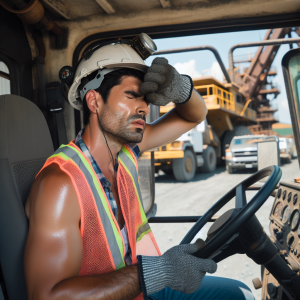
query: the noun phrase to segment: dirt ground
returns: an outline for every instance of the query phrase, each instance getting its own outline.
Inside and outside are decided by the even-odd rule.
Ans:
[[[229,175],[224,168],[218,168],[214,173],[206,174],[197,174],[192,182],[182,183],[176,182],[173,176],[161,174],[156,177],[156,196],[155,201],[157,205],[157,212],[156,216],[195,216],[202,215],[222,196],[233,187],[246,178],[251,175],[251,171],[243,171]],[[238,254],[224,260],[218,264],[218,271],[213,275],[240,280],[250,287],[256,299],[261,299],[261,290],[255,290],[252,283],[252,279],[260,276],[260,266],[256,264],[249,258],[245,255]],[[180,224],[150,224],[162,253],[179,243],[193,224],[189,223],[184,223]],[[269,233],[269,216],[274,200],[273,196],[269,198],[256,214],[259,220],[267,233]],[[291,163],[285,164],[281,167],[283,172],[281,181],[291,181],[300,175],[299,166],[296,158]],[[205,240],[210,224],[202,229],[198,236]],[[234,202],[230,201],[218,214],[226,211],[234,206]],[[255,191],[248,191],[246,195],[248,202],[255,193]]]

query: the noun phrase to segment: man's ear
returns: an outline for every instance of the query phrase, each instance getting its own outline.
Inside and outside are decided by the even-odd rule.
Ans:
[[[89,90],[86,95],[86,102],[88,107],[91,112],[92,113],[96,113],[99,108],[101,109],[103,102],[102,96],[97,92],[94,90]]]

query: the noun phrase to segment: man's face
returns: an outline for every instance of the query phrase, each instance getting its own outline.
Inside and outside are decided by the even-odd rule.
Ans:
[[[121,81],[121,84],[113,87],[110,91],[107,101],[103,106],[99,115],[100,122],[100,126],[104,132],[118,138],[123,143],[129,143],[127,142],[137,143],[141,142],[145,128],[146,117],[149,112],[148,104],[145,100],[143,95],[140,90],[140,86],[142,81],[134,77],[128,76],[124,76]]]

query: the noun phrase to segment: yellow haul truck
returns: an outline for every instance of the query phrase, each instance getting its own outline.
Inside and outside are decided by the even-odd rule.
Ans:
[[[272,76],[277,75],[270,68],[281,44],[274,44],[271,40],[282,39],[286,36],[290,36],[292,31],[300,35],[300,27],[290,28],[283,28],[269,29],[261,42],[234,44],[229,51],[230,77],[216,49],[210,46],[199,46],[158,51],[155,55],[194,51],[209,50],[213,53],[223,72],[225,81],[221,83],[211,77],[195,79],[194,83],[195,87],[205,99],[208,110],[208,125],[203,132],[203,136],[195,129],[178,139],[182,152],[170,145],[160,149],[156,154],[156,169],[161,169],[166,173],[173,173],[176,179],[182,181],[188,181],[194,177],[196,169],[206,172],[211,172],[215,170],[216,164],[225,154],[226,145],[229,145],[234,136],[254,134],[272,134],[272,123],[278,121],[271,117],[275,110],[271,108],[267,95],[273,95],[275,99],[280,92],[272,83]],[[238,48],[252,47],[259,46],[253,58],[234,62],[233,57],[233,51]],[[241,151],[237,154],[239,161],[244,162],[250,161],[247,153]],[[250,63],[249,67],[242,73],[233,64]],[[161,113],[167,110],[162,108]],[[247,108],[250,103],[251,108]],[[256,119],[256,110],[258,114]]]
[[[193,80],[195,89],[201,94],[205,101],[208,111],[207,120],[171,143],[160,148],[154,152],[155,164],[155,169],[157,173],[160,169],[167,174],[173,174],[178,181],[188,181],[192,180],[198,168],[202,172],[213,172],[216,168],[218,160],[220,161],[224,155],[225,145],[229,143],[234,136],[251,134],[251,131],[246,127],[256,123],[256,112],[252,109],[248,107],[249,102],[247,102],[244,95],[239,92],[240,87],[234,83],[222,83],[212,77],[204,77]],[[160,115],[164,114],[174,107],[170,105],[160,108]]]
[[[74,139],[82,124],[82,117],[65,99],[67,88],[61,81],[72,73],[72,68],[66,68],[59,72],[66,65],[75,67],[83,55],[89,55],[94,47],[104,42],[117,43],[119,38],[134,40],[141,32],[148,33],[154,39],[214,33],[283,27],[292,28],[300,25],[300,0],[248,0],[213,0],[209,1],[161,0],[134,1],[112,0],[40,0],[0,0],[0,299],[9,300],[33,299],[27,293],[23,265],[24,249],[29,226],[24,209],[24,205],[33,181],[46,160],[60,144]],[[202,216],[190,216],[150,217],[154,207],[154,153],[149,156],[145,155],[139,164],[144,206],[149,223],[196,223],[180,243],[190,243],[197,233],[209,222],[213,223],[209,230],[205,246],[193,255],[203,258],[210,258],[218,262],[238,253],[245,254],[262,267],[261,279],[255,280],[255,288],[262,288],[262,300],[300,300],[300,227],[299,220],[300,182],[280,182],[281,170],[276,166],[270,166],[252,175],[228,192]],[[237,89],[234,84],[223,85],[213,80],[207,82],[195,81],[196,88],[206,90],[205,99],[211,108],[207,120],[212,133],[211,140],[222,135],[222,131],[235,128],[236,124],[247,112],[236,97]],[[299,48],[289,51],[282,61],[297,152],[300,159],[300,53]],[[265,218],[270,220],[270,237],[263,230],[255,214],[271,195],[275,196],[273,207]],[[235,196],[235,207],[218,217],[218,211]],[[248,203],[245,194],[248,188],[259,190]],[[267,176],[267,180],[260,187],[253,184]],[[155,119],[155,108],[151,107],[150,121]],[[288,43],[299,43],[299,39],[287,39]],[[199,192],[199,207],[204,199]],[[250,112],[246,119],[250,121],[254,118]],[[282,40],[276,40],[271,43],[283,44]],[[193,196],[190,191],[186,191],[186,197]],[[219,189],[217,180],[214,189]],[[267,158],[271,151],[265,152]],[[172,201],[172,206],[178,205]]]

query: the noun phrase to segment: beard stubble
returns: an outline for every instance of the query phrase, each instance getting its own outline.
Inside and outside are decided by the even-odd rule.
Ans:
[[[100,113],[98,117],[98,121],[100,129],[111,136],[117,139],[122,143],[138,143],[142,141],[144,130],[140,128],[130,129],[130,125],[133,121],[141,119],[145,121],[146,119],[144,115],[136,114],[132,115],[128,118],[125,118],[124,116],[113,113],[109,108],[104,108]]]

